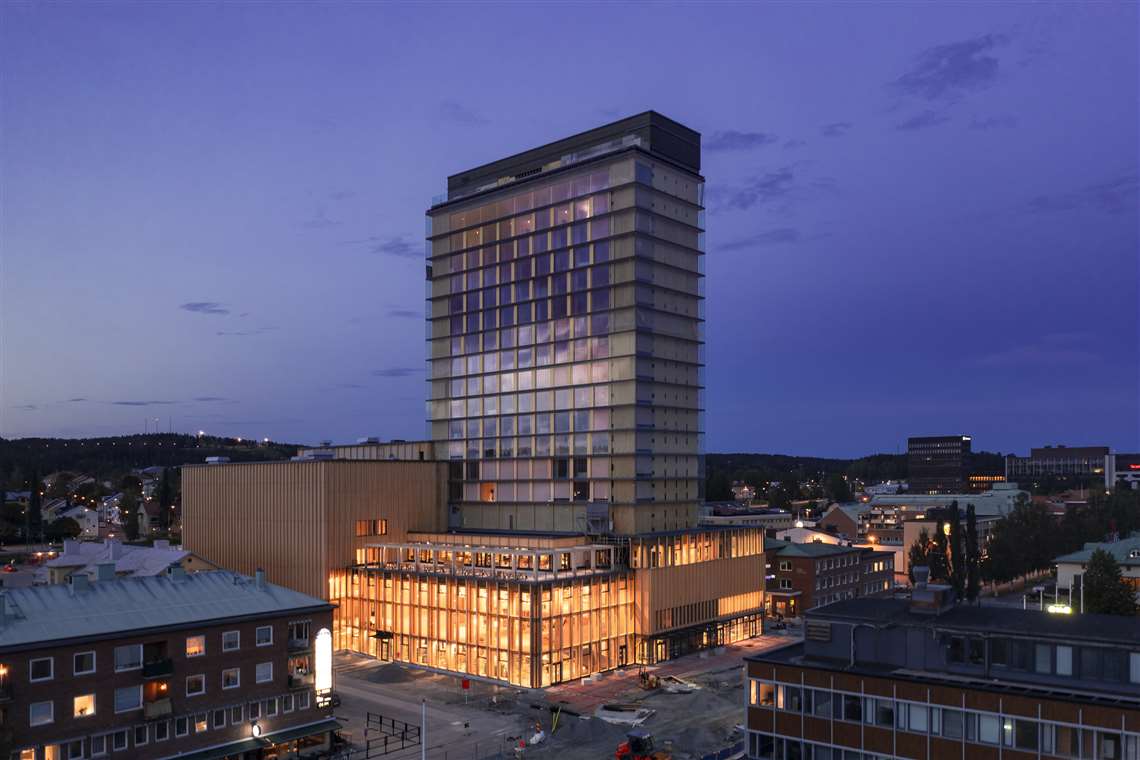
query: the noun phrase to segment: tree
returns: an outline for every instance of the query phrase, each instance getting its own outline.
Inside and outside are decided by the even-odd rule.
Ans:
[[[950,583],[950,566],[949,549],[947,539],[947,535],[940,522],[935,529],[933,537],[933,546],[929,556],[930,580],[935,582],[944,583]]]
[[[45,529],[45,536],[47,540],[57,542],[66,538],[73,538],[79,535],[82,531],[81,527],[77,521],[71,518],[66,517],[54,521],[48,524]]]
[[[914,568],[918,566],[930,566],[929,556],[933,547],[933,543],[927,531],[922,529],[915,541],[908,550],[909,577],[912,584],[914,583]]]
[[[158,528],[165,531],[169,526],[169,520],[172,504],[173,506],[173,491],[170,480],[169,472],[169,468],[163,468],[159,483],[157,496],[159,508],[158,513]]]
[[[38,535],[42,541],[42,525],[43,521],[42,510],[42,494],[43,484],[38,469],[34,469],[31,476],[29,501],[26,509],[25,524],[25,543],[32,543],[32,537]]]
[[[706,499],[709,501],[729,501],[733,499],[733,494],[731,488],[731,482],[726,474],[720,471],[710,473],[706,487]]]
[[[977,524],[974,504],[968,503],[966,511],[965,549],[965,558],[967,569],[965,593],[965,598],[972,603],[976,601],[980,592],[980,553],[977,535]]]
[[[1085,612],[1121,615],[1135,615],[1137,610],[1134,592],[1129,584],[1123,579],[1119,565],[1112,555],[1101,549],[1097,549],[1092,554],[1084,574],[1081,589],[1083,597],[1083,607]]]
[[[954,590],[957,599],[965,599],[965,591],[967,570],[964,553],[961,519],[958,503],[954,499],[946,509],[946,517],[949,528],[948,543],[949,565],[948,569],[949,583]]]
[[[827,497],[832,501],[842,503],[852,501],[853,497],[850,487],[846,478],[841,473],[832,473],[827,479],[825,486]]]
[[[127,539],[131,541],[138,539],[139,532],[138,510],[140,510],[138,496],[132,491],[128,490],[123,492],[119,504],[119,515],[122,528]]]

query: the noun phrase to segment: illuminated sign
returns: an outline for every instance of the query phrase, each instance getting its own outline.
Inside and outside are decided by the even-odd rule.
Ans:
[[[326,628],[322,628],[317,633],[315,643],[315,690],[317,694],[326,694],[332,691],[332,639],[331,632]]]
[[[1046,607],[1047,612],[1055,614],[1072,614],[1072,609],[1069,605],[1063,604],[1051,604]]]

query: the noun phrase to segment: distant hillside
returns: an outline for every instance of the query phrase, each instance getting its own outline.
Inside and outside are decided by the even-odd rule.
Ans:
[[[15,489],[36,469],[42,476],[61,470],[92,475],[98,478],[114,477],[134,468],[153,466],[176,466],[191,463],[200,463],[210,456],[224,456],[236,461],[279,460],[294,456],[298,445],[273,442],[266,443],[208,436],[201,437],[177,434],[148,434],[116,437],[76,439],[44,438],[0,439],[0,483]]]

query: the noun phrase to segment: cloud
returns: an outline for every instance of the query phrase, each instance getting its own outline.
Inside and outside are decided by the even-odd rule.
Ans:
[[[416,242],[402,237],[391,238],[383,241],[374,242],[370,247],[370,250],[375,253],[407,258],[419,258],[424,255],[423,246]]]
[[[916,131],[936,126],[947,122],[951,119],[945,113],[928,109],[912,117],[894,125],[896,130],[909,131]]]
[[[38,409],[38,405],[34,404],[23,404],[21,405],[14,405],[9,408],[25,411],[32,411]]]
[[[488,120],[470,108],[453,100],[444,100],[439,107],[439,115],[443,120],[466,125],[480,125],[488,123]]]
[[[1086,186],[1071,192],[1037,196],[1029,201],[1030,209],[1037,212],[1050,212],[1067,211],[1088,207],[1095,208],[1108,213],[1116,214],[1135,209],[1140,198],[1140,175],[1131,172],[1112,179]]]
[[[203,314],[222,315],[230,314],[229,308],[224,308],[224,304],[217,302],[189,302],[180,305],[179,308],[186,311]]]
[[[216,336],[231,336],[236,337],[260,335],[269,332],[278,330],[279,328],[275,326],[267,326],[249,330],[242,330],[228,331],[222,330],[216,332]]]
[[[409,309],[392,309],[387,312],[387,316],[399,318],[409,318],[418,319],[424,317],[423,313],[417,310]]]
[[[371,376],[386,378],[398,378],[411,376],[425,371],[421,368],[395,367],[380,369],[371,372]]]
[[[703,149],[710,151],[738,151],[755,149],[777,142],[777,137],[768,133],[756,132],[744,132],[733,130],[728,130],[714,133],[704,144]]]
[[[120,406],[141,407],[163,405],[173,405],[179,403],[175,401],[155,400],[121,400],[109,402],[110,404]]]
[[[85,402],[89,400],[84,397],[77,397],[73,398],[67,399],[65,403],[74,403]]]
[[[1025,366],[1087,364],[1101,360],[1101,354],[1088,345],[1095,340],[1095,336],[1080,332],[1059,332],[1045,335],[1034,342],[975,357],[973,363],[980,366],[993,367],[1016,367]]]
[[[324,209],[317,209],[312,218],[301,223],[301,226],[310,229],[323,229],[340,225],[341,222],[334,220],[329,217]]]
[[[835,122],[824,125],[820,128],[820,133],[825,137],[840,137],[845,135],[854,125],[849,122],[842,121],[840,122]]]
[[[770,203],[785,199],[795,188],[795,176],[793,168],[789,166],[757,175],[735,187],[713,188],[709,196],[718,206],[727,209],[747,210],[759,204]]]
[[[974,130],[984,131],[994,129],[1011,128],[1015,127],[1019,124],[1017,118],[1012,116],[1006,116],[1002,117],[989,117],[982,119],[976,118],[972,120],[969,129]]]
[[[733,241],[721,246],[720,250],[729,251],[745,249],[761,246],[794,243],[800,239],[800,234],[798,230],[793,228],[776,228]]]
[[[802,147],[807,145],[806,141],[798,139],[789,139],[784,142],[782,146],[784,150],[797,148]]]
[[[919,53],[912,68],[889,84],[890,88],[902,95],[929,101],[955,99],[965,92],[982,89],[992,84],[998,78],[999,60],[991,53],[1009,40],[1003,35],[987,34],[973,39],[934,46]]]
[[[229,400],[224,397],[212,396],[200,396],[195,398],[194,396],[193,401],[198,402],[219,402]]]

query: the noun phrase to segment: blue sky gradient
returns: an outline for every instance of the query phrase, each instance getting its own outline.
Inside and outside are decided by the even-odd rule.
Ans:
[[[0,436],[104,435],[158,428],[307,442],[424,435],[423,212],[451,173],[650,108],[703,132],[708,209],[708,449],[844,456],[899,449],[909,434],[969,433],[977,448],[1009,452],[1047,443],[1098,444],[1140,451],[1138,4],[652,4],[493,4],[9,3],[0,6]]]

